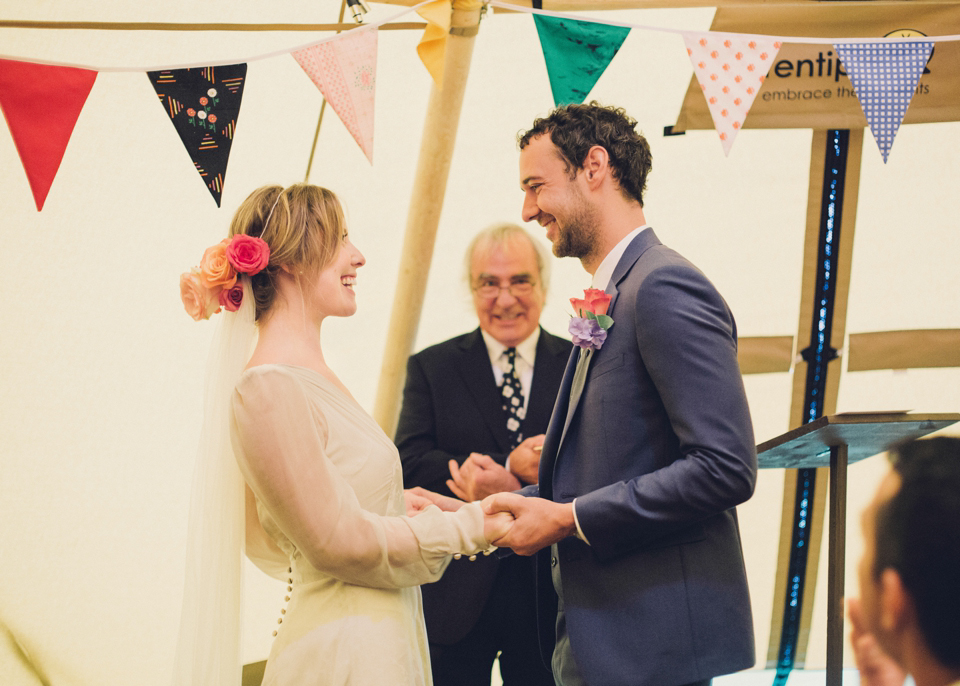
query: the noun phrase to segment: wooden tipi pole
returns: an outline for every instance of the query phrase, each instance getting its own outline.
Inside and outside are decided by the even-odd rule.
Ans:
[[[405,376],[406,362],[415,342],[449,173],[470,64],[481,12],[479,3],[454,1],[450,34],[447,39],[442,87],[432,86],[422,137],[420,152],[401,256],[400,267],[374,408],[373,416],[388,436],[392,436],[395,430]],[[471,9],[461,9],[468,4]]]

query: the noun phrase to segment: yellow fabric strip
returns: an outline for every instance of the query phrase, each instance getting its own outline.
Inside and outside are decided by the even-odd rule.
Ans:
[[[428,22],[417,48],[418,55],[433,79],[437,88],[441,88],[443,78],[446,46],[446,42],[451,26],[452,5],[450,0],[436,0],[417,10],[418,14]]]

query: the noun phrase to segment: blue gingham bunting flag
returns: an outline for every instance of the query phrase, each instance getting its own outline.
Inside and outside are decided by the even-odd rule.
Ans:
[[[853,86],[885,163],[897,132],[916,89],[934,44],[932,40],[919,42],[838,43],[834,47]]]

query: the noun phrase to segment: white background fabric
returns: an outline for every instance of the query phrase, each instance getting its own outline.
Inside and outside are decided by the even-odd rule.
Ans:
[[[232,211],[256,186],[303,180],[321,96],[292,57],[282,56],[251,64],[223,195],[223,209],[216,209],[143,73],[101,73],[82,113],[43,212],[38,214],[8,131],[0,125],[0,253],[3,257],[0,356],[0,616],[56,684],[167,686],[180,606],[189,487],[201,419],[204,368],[213,326],[188,319],[179,303],[177,278],[225,235]],[[661,128],[674,122],[692,72],[680,38],[634,31],[590,96],[626,107],[652,142],[654,165],[647,194],[647,218],[662,240],[701,267],[731,304],[742,336],[796,335],[811,135],[806,130],[741,132],[728,159],[710,130],[664,139]],[[952,200],[959,175],[960,124],[904,126],[886,167],[869,138],[865,141],[847,330],[851,333],[918,328],[960,328],[960,239]],[[328,108],[310,181],[333,188],[345,201],[352,237],[368,260],[358,274],[358,315],[324,325],[327,360],[366,409],[373,406],[430,81],[415,52],[419,31],[381,32],[373,167]],[[483,22],[477,42],[416,348],[473,328],[475,319],[461,272],[463,250],[475,231],[495,221],[520,220],[515,134],[551,108],[552,97],[533,21],[528,16],[492,15]],[[306,34],[91,33],[0,29],[3,51],[20,56],[148,66],[255,54],[308,42]],[[52,0],[41,4],[0,0],[0,16],[41,20],[334,22],[339,2],[155,2]],[[838,410],[956,411],[960,406],[960,369],[846,373],[841,382]],[[755,497],[739,510],[761,661],[768,641],[782,493],[782,474],[763,471]],[[265,658],[285,588],[248,565],[244,661]],[[758,442],[787,430],[791,375],[784,373],[746,378]],[[855,564],[861,549],[856,517],[885,468],[879,457],[850,468],[847,589],[856,589]],[[542,324],[562,334],[570,315],[568,299],[590,284],[577,262],[557,261]],[[712,9],[602,13],[606,17],[699,30],[709,28]],[[821,572],[808,665],[825,662],[825,579]],[[35,683],[15,666],[7,636],[0,628],[0,674],[12,686]],[[393,14],[397,8],[373,5],[374,16]]]

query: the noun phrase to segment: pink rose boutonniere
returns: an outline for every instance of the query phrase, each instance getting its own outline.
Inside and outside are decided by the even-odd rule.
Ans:
[[[571,319],[568,329],[573,338],[573,343],[579,347],[590,350],[599,350],[607,338],[607,332],[612,326],[614,322],[612,318],[606,314],[612,297],[600,289],[585,289],[583,299],[571,298],[570,302],[576,314]]]
[[[242,273],[253,277],[268,265],[270,252],[268,244],[260,238],[241,234],[224,240],[205,251],[199,267],[180,275],[181,298],[187,314],[195,320],[206,319],[224,309],[233,312],[239,310],[243,300],[243,285],[237,280]]]

